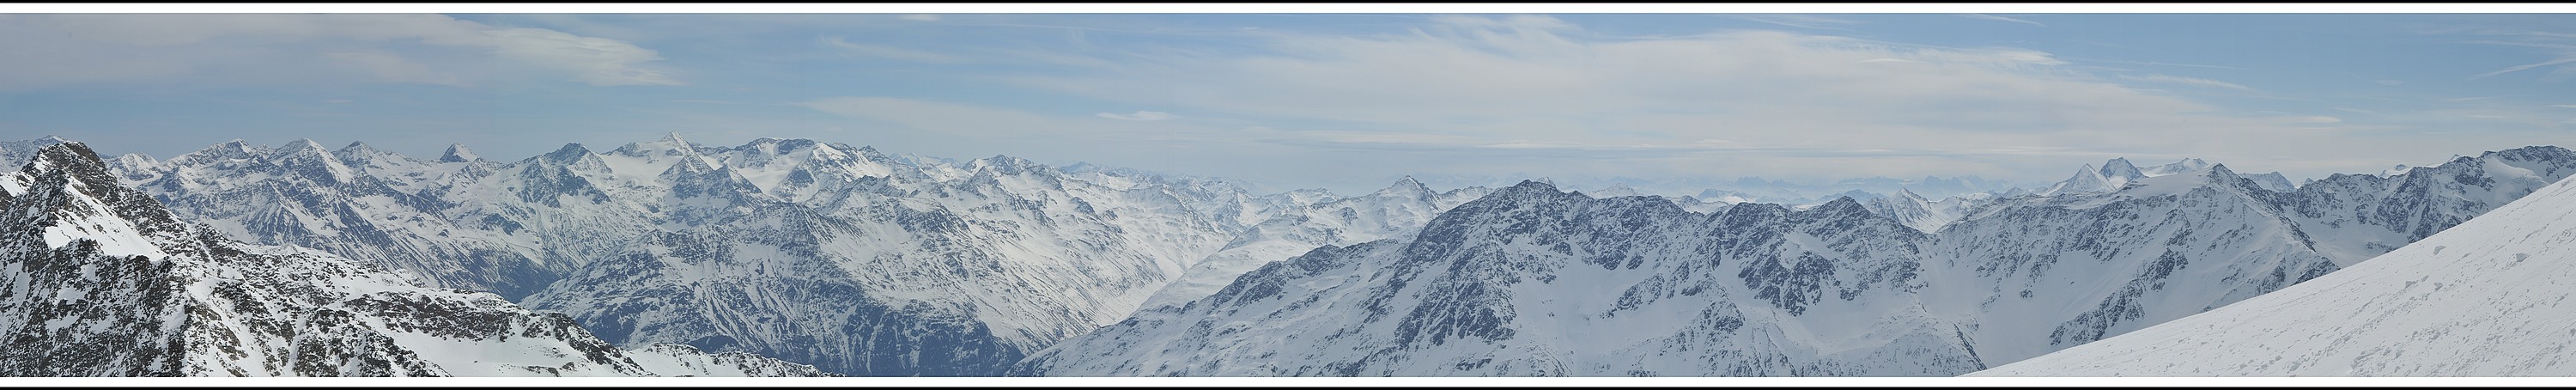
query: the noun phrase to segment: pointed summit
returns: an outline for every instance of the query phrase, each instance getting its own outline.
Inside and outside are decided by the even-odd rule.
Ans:
[[[1928,201],[1929,199],[1912,192],[1908,188],[1900,187],[1898,191],[1894,195],[1899,198],[1908,199],[1918,202]]]
[[[300,138],[294,141],[290,141],[281,148],[281,153],[289,153],[307,151],[326,151],[325,147],[317,142],[309,138]]]
[[[46,242],[57,247],[69,242],[78,232],[99,233],[133,232],[139,234],[154,234],[176,232],[183,228],[174,215],[149,196],[130,188],[123,187],[110,173],[105,163],[87,145],[77,142],[68,142],[44,147],[13,177],[2,179],[14,196],[0,196],[0,203],[19,210],[8,210],[21,226],[45,226]],[[140,236],[101,239],[102,251],[126,254],[159,253]]]
[[[20,172],[37,177],[41,177],[51,174],[63,174],[88,184],[105,183],[113,185],[115,181],[106,172],[104,161],[82,142],[67,142],[40,148],[32,159],[20,168]]]
[[[2099,173],[2107,179],[2114,178],[2124,181],[2135,181],[2133,180],[2149,177],[2124,158],[2115,158],[2106,162]]]
[[[205,150],[220,152],[227,155],[247,156],[257,154],[254,146],[249,145],[244,139],[236,138],[227,142],[212,146]]]
[[[480,157],[471,151],[464,144],[458,143],[447,147],[441,158],[436,161],[443,163],[458,162],[467,162],[480,160]]]
[[[1414,178],[1408,175],[1391,185],[1372,194],[1373,196],[1394,197],[1412,199],[1424,199],[1434,193],[1431,189]]]
[[[2206,176],[2215,182],[2224,183],[2236,183],[2241,177],[2222,164],[2208,166],[2208,172]]]
[[[613,155],[638,157],[658,155],[663,156],[697,155],[698,152],[695,145],[682,138],[678,132],[672,132],[659,139],[649,142],[629,143],[609,152]]]
[[[591,155],[592,153],[580,143],[567,143],[562,147],[555,151],[539,156],[538,159],[561,164],[571,164],[579,161],[584,157]]]
[[[1869,215],[1869,210],[1862,204],[1860,200],[1850,196],[1839,196],[1831,200],[1806,211],[1816,213],[1823,213],[1827,215]]]
[[[2073,176],[2040,193],[2044,195],[2053,195],[2075,193],[2109,192],[2118,189],[2092,165],[2086,164],[2079,169]]]

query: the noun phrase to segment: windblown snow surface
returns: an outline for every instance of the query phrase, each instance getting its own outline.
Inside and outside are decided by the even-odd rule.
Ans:
[[[2576,282],[2576,184],[2561,181],[2482,216],[2389,253],[2314,280],[2208,312],[1970,375],[1978,376],[2576,376],[2576,302],[2570,302]]]

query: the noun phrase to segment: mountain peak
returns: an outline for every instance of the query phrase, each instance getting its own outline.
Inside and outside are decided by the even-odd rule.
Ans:
[[[227,142],[212,146],[207,149],[212,150],[218,150],[230,153],[236,153],[244,155],[255,154],[254,147],[246,142],[244,139],[236,138]]]
[[[92,183],[98,183],[83,177],[77,177],[79,172],[95,171],[104,177],[105,163],[88,147],[82,142],[67,142],[46,146],[39,149],[34,158],[23,166],[20,171],[35,175],[59,171],[76,173],[76,177]],[[104,183],[114,183],[111,178]]]
[[[2106,162],[2099,172],[2103,176],[2107,178],[2119,178],[2129,180],[2133,180],[2146,177],[2148,176],[2124,158],[2115,158]]]
[[[2075,172],[2073,176],[2042,192],[2045,195],[2052,195],[2072,193],[2106,192],[2120,189],[2110,182],[2110,178],[2103,176],[2100,171],[2090,164],[2085,164]]]
[[[1536,180],[1524,180],[1514,185],[1495,190],[1479,200],[1501,198],[1535,196],[1548,196],[1564,194],[1552,184]]]
[[[555,151],[546,154],[539,157],[541,159],[558,163],[571,163],[591,154],[592,152],[579,143],[567,143],[562,147]]]
[[[276,150],[276,154],[283,155],[302,153],[313,153],[328,154],[328,150],[324,146],[309,138],[301,138],[289,142]]]
[[[2226,183],[2232,183],[2240,177],[2222,164],[2215,164],[2208,167],[2209,172],[2206,176],[2213,179],[2224,179]]]
[[[1836,215],[1859,214],[1869,214],[1867,208],[1861,204],[1859,200],[1849,196],[1838,196],[1831,200],[1808,210],[1810,212],[1821,212]]]
[[[1901,186],[1894,195],[1901,197],[1919,201],[1928,200],[1928,199],[1918,194],[1911,192],[1910,189]]]
[[[471,151],[464,144],[458,143],[449,145],[444,152],[441,158],[437,161],[442,163],[453,162],[467,162],[481,159],[480,157]]]
[[[628,143],[610,152],[615,155],[634,156],[639,156],[656,154],[669,156],[698,154],[696,146],[682,138],[677,132],[672,132],[657,140],[648,142]]]
[[[75,214],[92,214],[96,217],[124,220],[112,224],[123,228],[96,224],[105,220],[86,216],[58,215],[57,218],[87,218],[89,226],[81,228],[90,231],[137,231],[145,233],[167,233],[182,229],[172,213],[149,196],[123,186],[109,171],[105,162],[83,143],[67,142],[41,148],[19,173],[28,176],[36,186],[27,188],[24,196],[58,199],[49,203],[55,207],[73,207],[80,202],[63,202],[74,197],[84,197],[97,201],[85,207],[104,207],[100,209],[84,210]],[[134,245],[113,245],[133,249]]]
[[[361,141],[354,141],[335,152],[336,153],[346,155],[355,155],[376,154],[382,152]]]
[[[1434,193],[1431,189],[1414,178],[1408,175],[1399,180],[1390,186],[1376,192],[1372,195],[1408,198],[1421,198],[1426,197]]]

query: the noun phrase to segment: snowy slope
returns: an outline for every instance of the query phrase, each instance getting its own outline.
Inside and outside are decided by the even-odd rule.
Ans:
[[[43,148],[21,171],[0,177],[0,216],[11,221],[0,229],[0,328],[12,348],[0,351],[0,376],[645,376],[656,375],[559,314],[530,312],[493,294],[425,287],[406,277],[307,248],[242,245],[200,225],[190,225],[142,193],[119,185],[85,144],[67,143]],[[736,355],[705,370],[668,371],[657,374],[702,375],[735,373],[820,374],[772,359]],[[705,355],[673,352],[660,354],[687,360]]]
[[[2562,287],[2576,283],[2576,224],[2576,184],[2561,181],[2503,207],[2389,253],[2315,280],[2222,308],[2044,356],[1972,374],[1982,376],[2576,376],[2566,350],[2576,346],[2576,332],[2566,324],[2576,321],[2576,311],[2562,307],[2576,291]]]

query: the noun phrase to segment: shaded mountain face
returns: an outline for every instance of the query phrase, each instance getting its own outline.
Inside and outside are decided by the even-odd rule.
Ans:
[[[2568,310],[2560,308],[2572,293],[2563,287],[2576,280],[2576,184],[2562,181],[2480,216],[2383,255],[2311,281],[2203,313],[1970,375],[1985,376],[2565,376],[2576,373],[2564,352],[2571,346]]]
[[[80,143],[62,143],[42,148],[17,172],[0,177],[0,216],[10,220],[0,227],[0,335],[13,347],[0,352],[0,376],[512,376],[821,375],[812,368],[749,355],[715,356],[674,348],[630,353],[594,337],[565,315],[532,313],[493,294],[425,287],[384,269],[305,248],[249,245],[235,242],[202,225],[188,223],[140,191],[122,187],[92,151]],[[655,361],[705,361],[699,365],[646,368],[635,356]]]
[[[2576,155],[2555,147],[2532,147],[2484,154],[2394,176],[2339,175],[2285,192],[2220,166],[2134,179],[2111,191],[2000,198],[1962,212],[1960,219],[1929,234],[1845,200],[1801,211],[1748,203],[1704,215],[1645,198],[1594,200],[1532,183],[1505,189],[1442,214],[1416,236],[1320,250],[1246,274],[1214,296],[1145,312],[1035,354],[1012,371],[1023,375],[1765,375],[1955,375],[2047,353],[2217,308],[2329,274],[2478,215],[2576,172]]]

